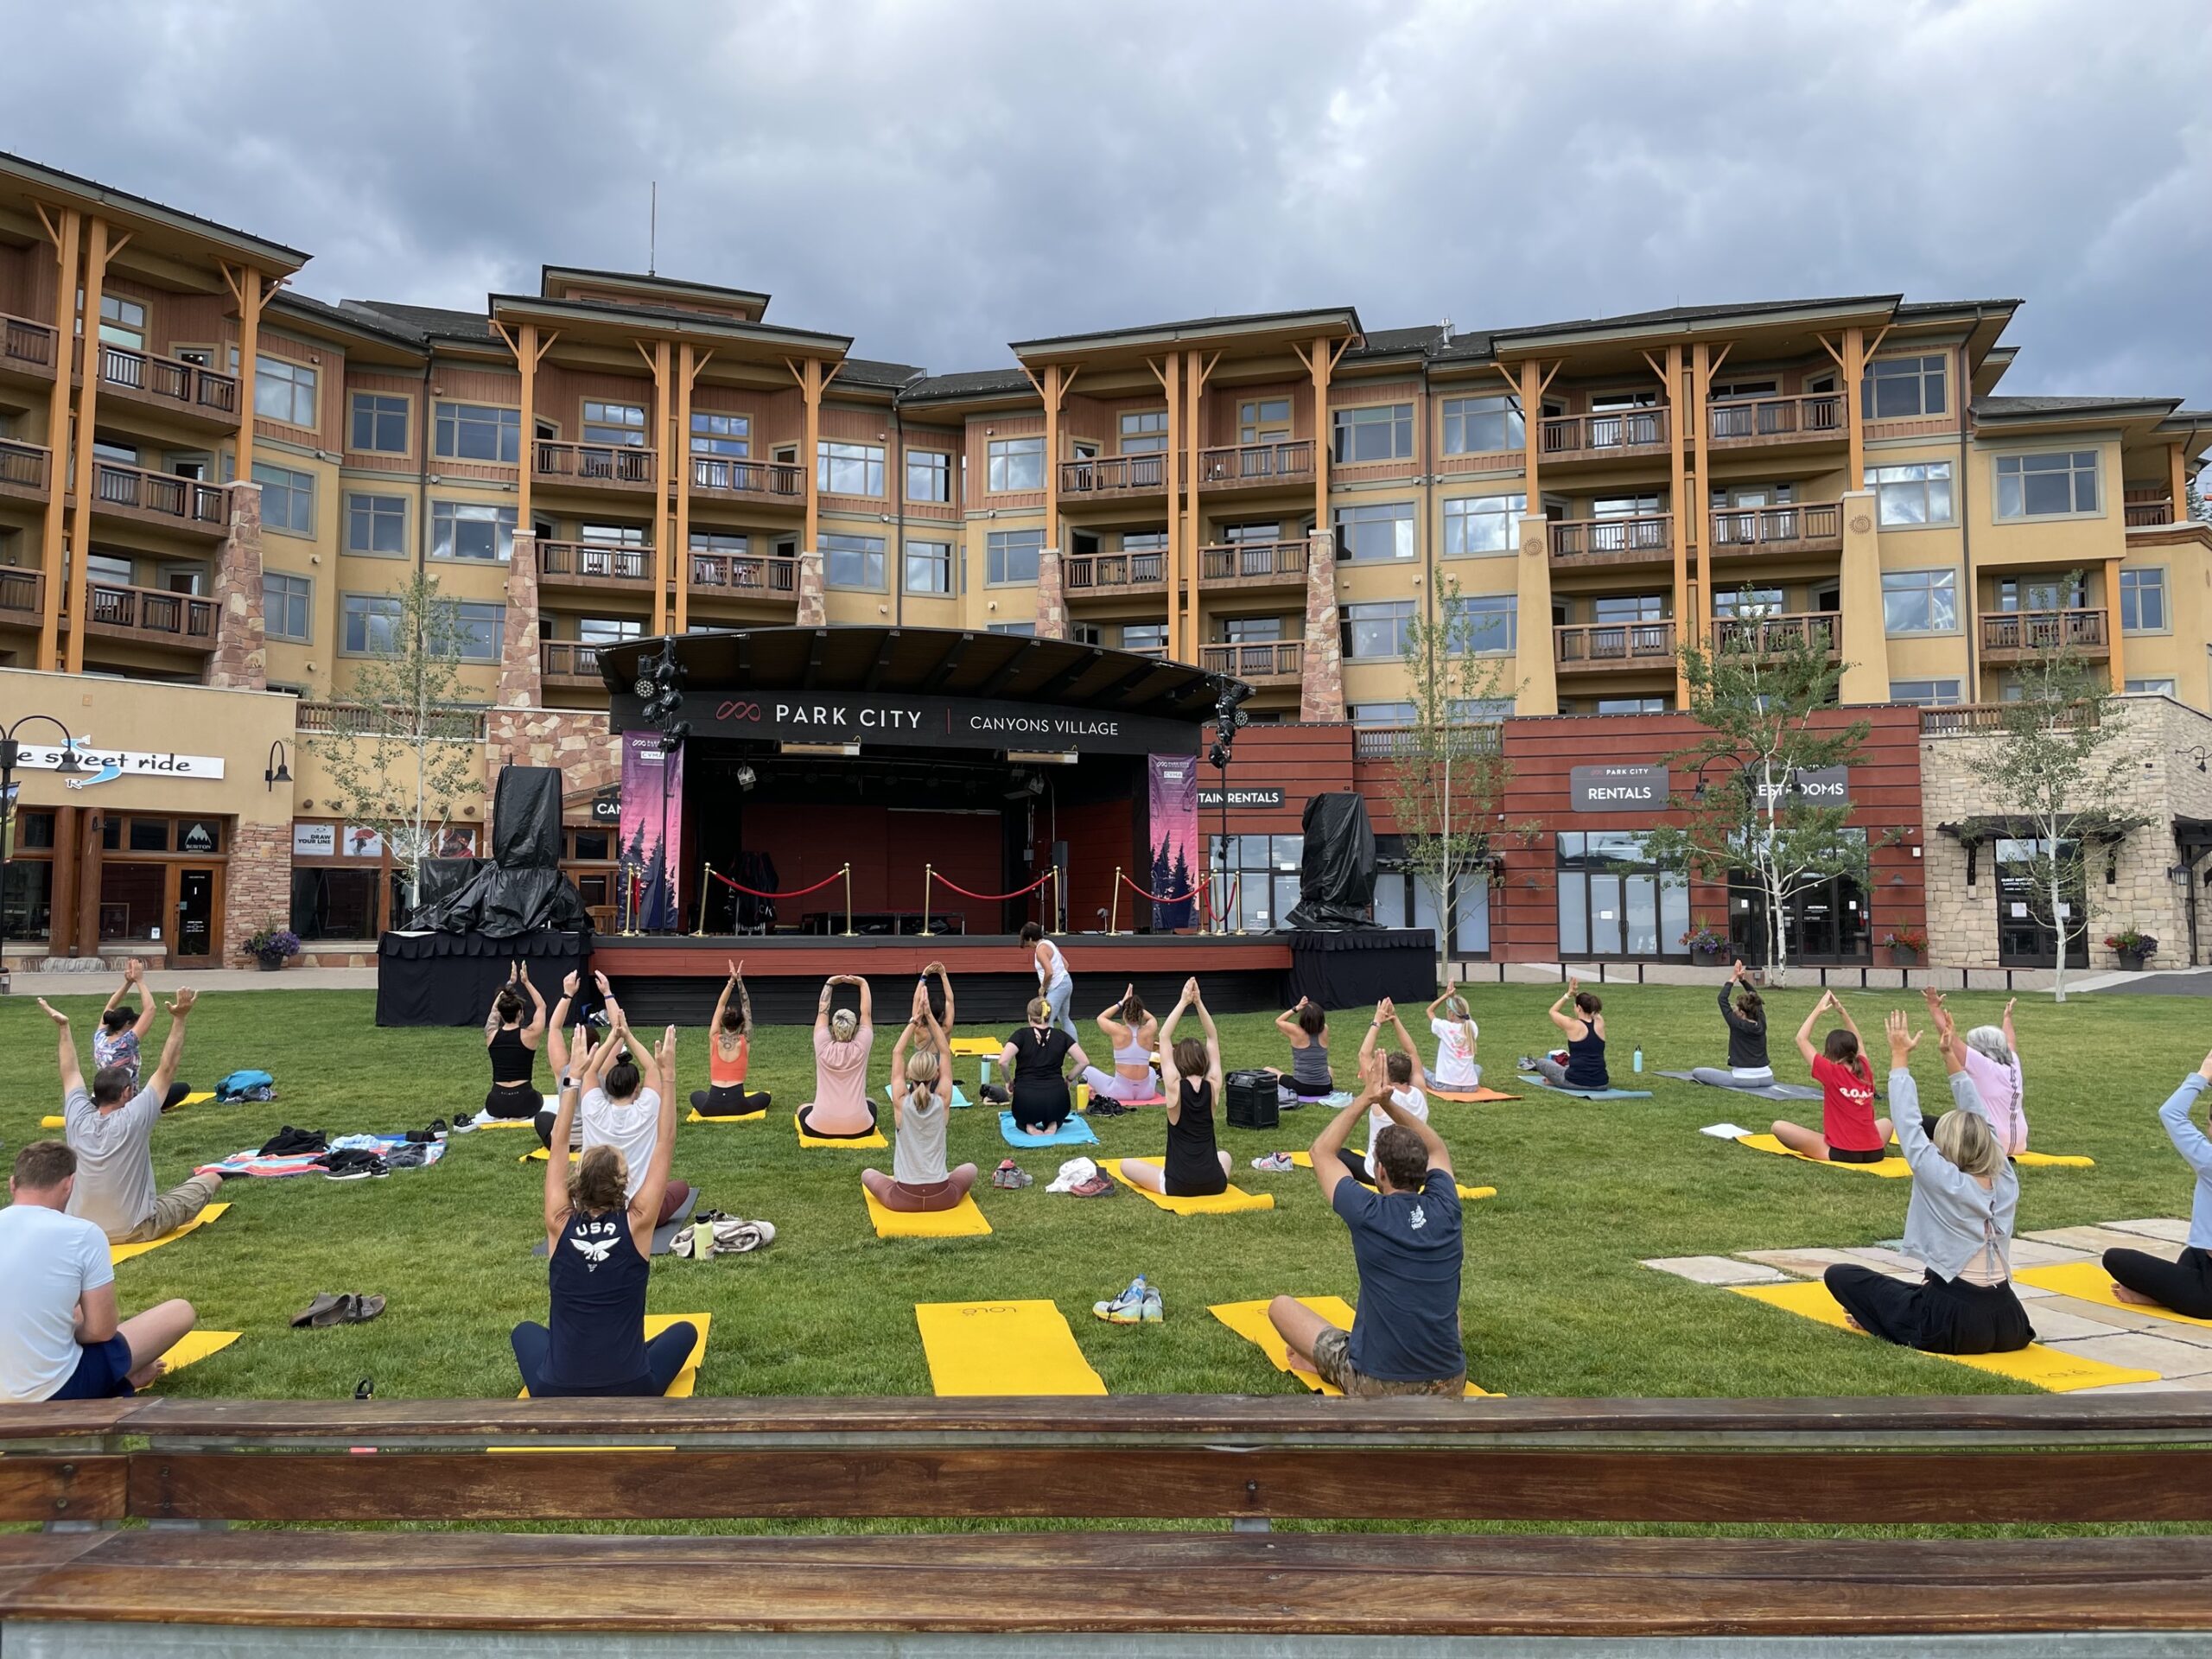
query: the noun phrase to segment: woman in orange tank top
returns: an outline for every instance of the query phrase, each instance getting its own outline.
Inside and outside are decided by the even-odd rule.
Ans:
[[[742,963],[729,962],[729,975],[715,1008],[709,1046],[709,1089],[691,1093],[691,1106],[703,1117],[734,1117],[765,1112],[772,1102],[767,1091],[748,1092],[744,1088],[749,1058],[749,1039],[752,1022],[749,999],[741,976]]]

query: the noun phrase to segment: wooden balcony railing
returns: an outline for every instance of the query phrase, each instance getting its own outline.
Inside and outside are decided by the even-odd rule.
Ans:
[[[1199,479],[1202,485],[1213,487],[1281,480],[1311,480],[1315,473],[1315,457],[1313,440],[1287,440],[1205,449],[1199,454]]]
[[[1836,613],[1777,613],[1757,617],[1720,617],[1713,625],[1714,650],[1770,654],[1808,645],[1832,658],[1840,652],[1840,617]]]
[[[1714,511],[1711,516],[1712,543],[1716,549],[1778,546],[1795,548],[1827,543],[1840,543],[1842,531],[1840,504],[1828,503],[1756,508],[1738,508]]]
[[[1983,652],[2016,655],[2067,647],[2100,651],[2108,645],[2106,611],[2101,607],[2073,607],[2055,610],[1984,613],[1980,619]]]
[[[542,577],[645,583],[652,579],[654,555],[652,548],[625,544],[582,542],[545,541],[537,543],[539,573]]]
[[[541,642],[541,675],[545,679],[569,682],[599,683],[601,680],[596,646],[575,642]]]
[[[184,407],[233,416],[238,410],[238,380],[234,377],[195,365],[101,341],[100,346],[100,376],[105,384]]]
[[[805,490],[805,472],[798,464],[723,457],[695,455],[690,458],[692,487],[712,493],[796,499],[803,499]]]
[[[1208,672],[1226,675],[1255,683],[1299,680],[1302,671],[1302,641],[1202,645],[1199,665]]]
[[[100,505],[136,511],[219,530],[228,525],[228,507],[226,487],[95,458],[93,464],[95,502]]]
[[[1777,438],[1800,435],[1842,435],[1846,426],[1846,410],[1842,395],[1835,391],[1790,397],[1750,398],[1717,403],[1708,406],[1708,432],[1711,442],[1724,442]]]
[[[1672,514],[1663,514],[1553,522],[1548,527],[1551,556],[1556,559],[1589,558],[1619,563],[1624,556],[1644,554],[1662,559],[1670,556],[1672,549]]]
[[[1084,458],[1060,464],[1059,487],[1061,494],[1115,494],[1160,492],[1166,486],[1168,456],[1156,453]]]
[[[1164,584],[1164,553],[1155,551],[1077,556],[1065,559],[1063,569],[1064,588],[1071,594],[1141,588]]]
[[[1656,406],[1578,416],[1545,417],[1541,423],[1540,441],[1543,454],[1556,456],[1647,448],[1668,443],[1669,435],[1669,413],[1666,408]]]
[[[1274,577],[1302,582],[1306,573],[1309,553],[1307,542],[1302,537],[1293,541],[1251,542],[1203,547],[1199,551],[1202,582],[1256,582]]]
[[[0,439],[0,488],[14,493],[41,494],[47,491],[50,474],[50,452],[42,448]]]
[[[35,620],[43,614],[43,574],[36,569],[0,569],[0,618],[10,621]]]
[[[2153,503],[2129,502],[2124,507],[2125,524],[2129,527],[2167,525],[2174,521],[2171,505],[2164,500]]]
[[[1388,760],[1418,750],[1421,729],[1408,727],[1362,727],[1354,728],[1354,759],[1359,760]],[[1472,727],[1461,724],[1456,729],[1472,737],[1474,748],[1494,754],[1502,747],[1502,725],[1492,721]]]
[[[1630,664],[1661,666],[1672,661],[1675,648],[1675,627],[1673,620],[1630,623],[1554,626],[1555,664],[1607,667]]]
[[[736,597],[757,596],[796,597],[798,563],[795,558],[778,556],[695,551],[690,554],[690,583],[693,593],[709,592]]]
[[[2019,712],[2018,704],[1961,704],[1947,706],[1923,707],[1919,710],[1921,735],[1965,735],[2003,730],[2009,715]],[[2062,711],[2056,723],[2063,728],[2075,727],[2085,711]],[[2096,715],[2089,712],[2088,718],[2094,723]]]
[[[650,487],[657,474],[657,452],[652,448],[543,440],[534,442],[534,467],[538,478]]]
[[[57,331],[47,324],[14,315],[0,315],[0,363],[19,370],[53,372],[56,363]]]
[[[295,732],[313,735],[329,735],[375,731],[378,726],[378,710],[355,702],[301,701],[295,705]],[[432,736],[453,741],[481,741],[488,736],[488,715],[485,710],[471,709],[434,709],[426,723]],[[413,715],[410,709],[404,714],[411,727]]]
[[[97,582],[90,584],[89,626],[95,631],[145,639],[157,642],[212,650],[215,643],[218,608],[214,600],[162,590]]]

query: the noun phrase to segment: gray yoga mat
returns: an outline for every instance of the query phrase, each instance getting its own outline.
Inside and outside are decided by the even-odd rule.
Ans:
[[[1821,1100],[1824,1092],[1818,1087],[1777,1082],[1757,1087],[1708,1084],[1689,1072],[1661,1071],[1657,1076],[1720,1089],[1726,1092],[1774,1101],[1789,1101]]]
[[[1652,1090],[1611,1089],[1590,1090],[1553,1084],[1538,1073],[1524,1071],[1516,1073],[1519,1079],[1552,1091],[1593,1100],[1652,1098]]]

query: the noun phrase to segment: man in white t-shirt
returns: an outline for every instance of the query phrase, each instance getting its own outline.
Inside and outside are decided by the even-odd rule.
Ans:
[[[67,1213],[79,1163],[65,1142],[46,1140],[25,1145],[15,1160],[10,1183],[12,1204],[0,1212],[0,1402],[19,1402],[106,1398],[131,1393],[159,1375],[161,1356],[193,1328],[197,1315],[189,1303],[177,1299],[119,1322],[109,1243],[95,1224]]]

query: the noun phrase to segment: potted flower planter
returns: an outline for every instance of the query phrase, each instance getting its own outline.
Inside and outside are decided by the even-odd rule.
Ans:
[[[2153,937],[2130,929],[2105,939],[2106,945],[2113,951],[2121,971],[2142,972],[2158,949],[2158,941]]]
[[[270,952],[257,953],[256,959],[262,971],[282,971],[285,967],[287,957],[281,953]]]
[[[2124,950],[2118,953],[2120,968],[2125,972],[2143,972],[2149,959],[2147,954],[2140,951],[2129,951]]]
[[[1894,945],[1890,948],[1890,958],[1891,965],[1905,968],[1919,965],[1921,954],[1916,948],[1902,945]]]

